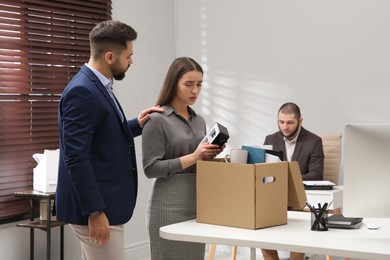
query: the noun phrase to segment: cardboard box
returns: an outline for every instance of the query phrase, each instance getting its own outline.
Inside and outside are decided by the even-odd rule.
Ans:
[[[38,162],[37,166],[33,170],[33,189],[38,191],[45,192],[56,192],[56,187],[58,174],[59,154],[59,149],[55,150],[44,150],[44,154],[38,154],[37,159],[38,157]]]
[[[241,164],[206,161],[198,161],[197,166],[197,221],[201,223],[215,224],[236,227],[255,229],[279,225],[287,224],[287,208],[288,162],[253,164]],[[262,181],[266,177],[275,177],[273,182],[265,183]]]
[[[244,164],[226,163],[219,161],[198,161],[197,166],[197,222],[252,229],[255,229],[287,224],[287,211],[288,207],[295,209],[302,209],[305,205],[306,197],[299,168],[297,162],[290,163],[286,162],[251,164]]]
[[[302,177],[299,166],[298,161],[288,162],[288,209],[291,210],[302,211],[306,204],[307,199],[306,194],[303,183]]]

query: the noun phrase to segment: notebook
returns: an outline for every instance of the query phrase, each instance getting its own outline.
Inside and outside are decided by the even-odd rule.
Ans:
[[[362,222],[363,218],[361,217],[346,217],[341,214],[334,214],[328,217],[328,224],[343,225],[355,225],[361,222]]]

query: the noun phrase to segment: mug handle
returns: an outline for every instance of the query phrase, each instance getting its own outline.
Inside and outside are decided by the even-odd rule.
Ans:
[[[225,161],[226,163],[230,163],[230,155],[226,155],[225,157]]]

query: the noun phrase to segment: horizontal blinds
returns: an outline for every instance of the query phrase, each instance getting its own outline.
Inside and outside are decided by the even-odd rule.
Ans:
[[[58,137],[57,112],[59,100],[64,87],[80,68],[89,59],[89,43],[88,36],[91,29],[99,22],[111,19],[111,0],[68,0],[64,1],[52,0],[0,0],[0,219],[4,219],[17,216],[28,212],[28,202],[14,198],[14,192],[28,189],[32,189],[32,169],[37,165],[31,156],[35,153],[43,153],[44,149],[58,149]]]

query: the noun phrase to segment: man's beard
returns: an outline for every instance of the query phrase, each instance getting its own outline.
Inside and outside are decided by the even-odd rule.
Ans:
[[[279,127],[279,129],[283,136],[289,140],[291,140],[297,133],[299,129],[299,125],[300,127],[299,123],[296,128],[287,136],[283,134],[283,133],[280,129]]]
[[[122,80],[125,76],[125,72],[119,72],[114,74],[113,73],[113,78],[116,80]]]
[[[122,80],[125,76],[125,74],[130,65],[128,65],[128,67],[124,70],[121,69],[119,63],[117,62],[113,64],[111,68],[111,71],[113,75],[113,78],[116,80]]]

